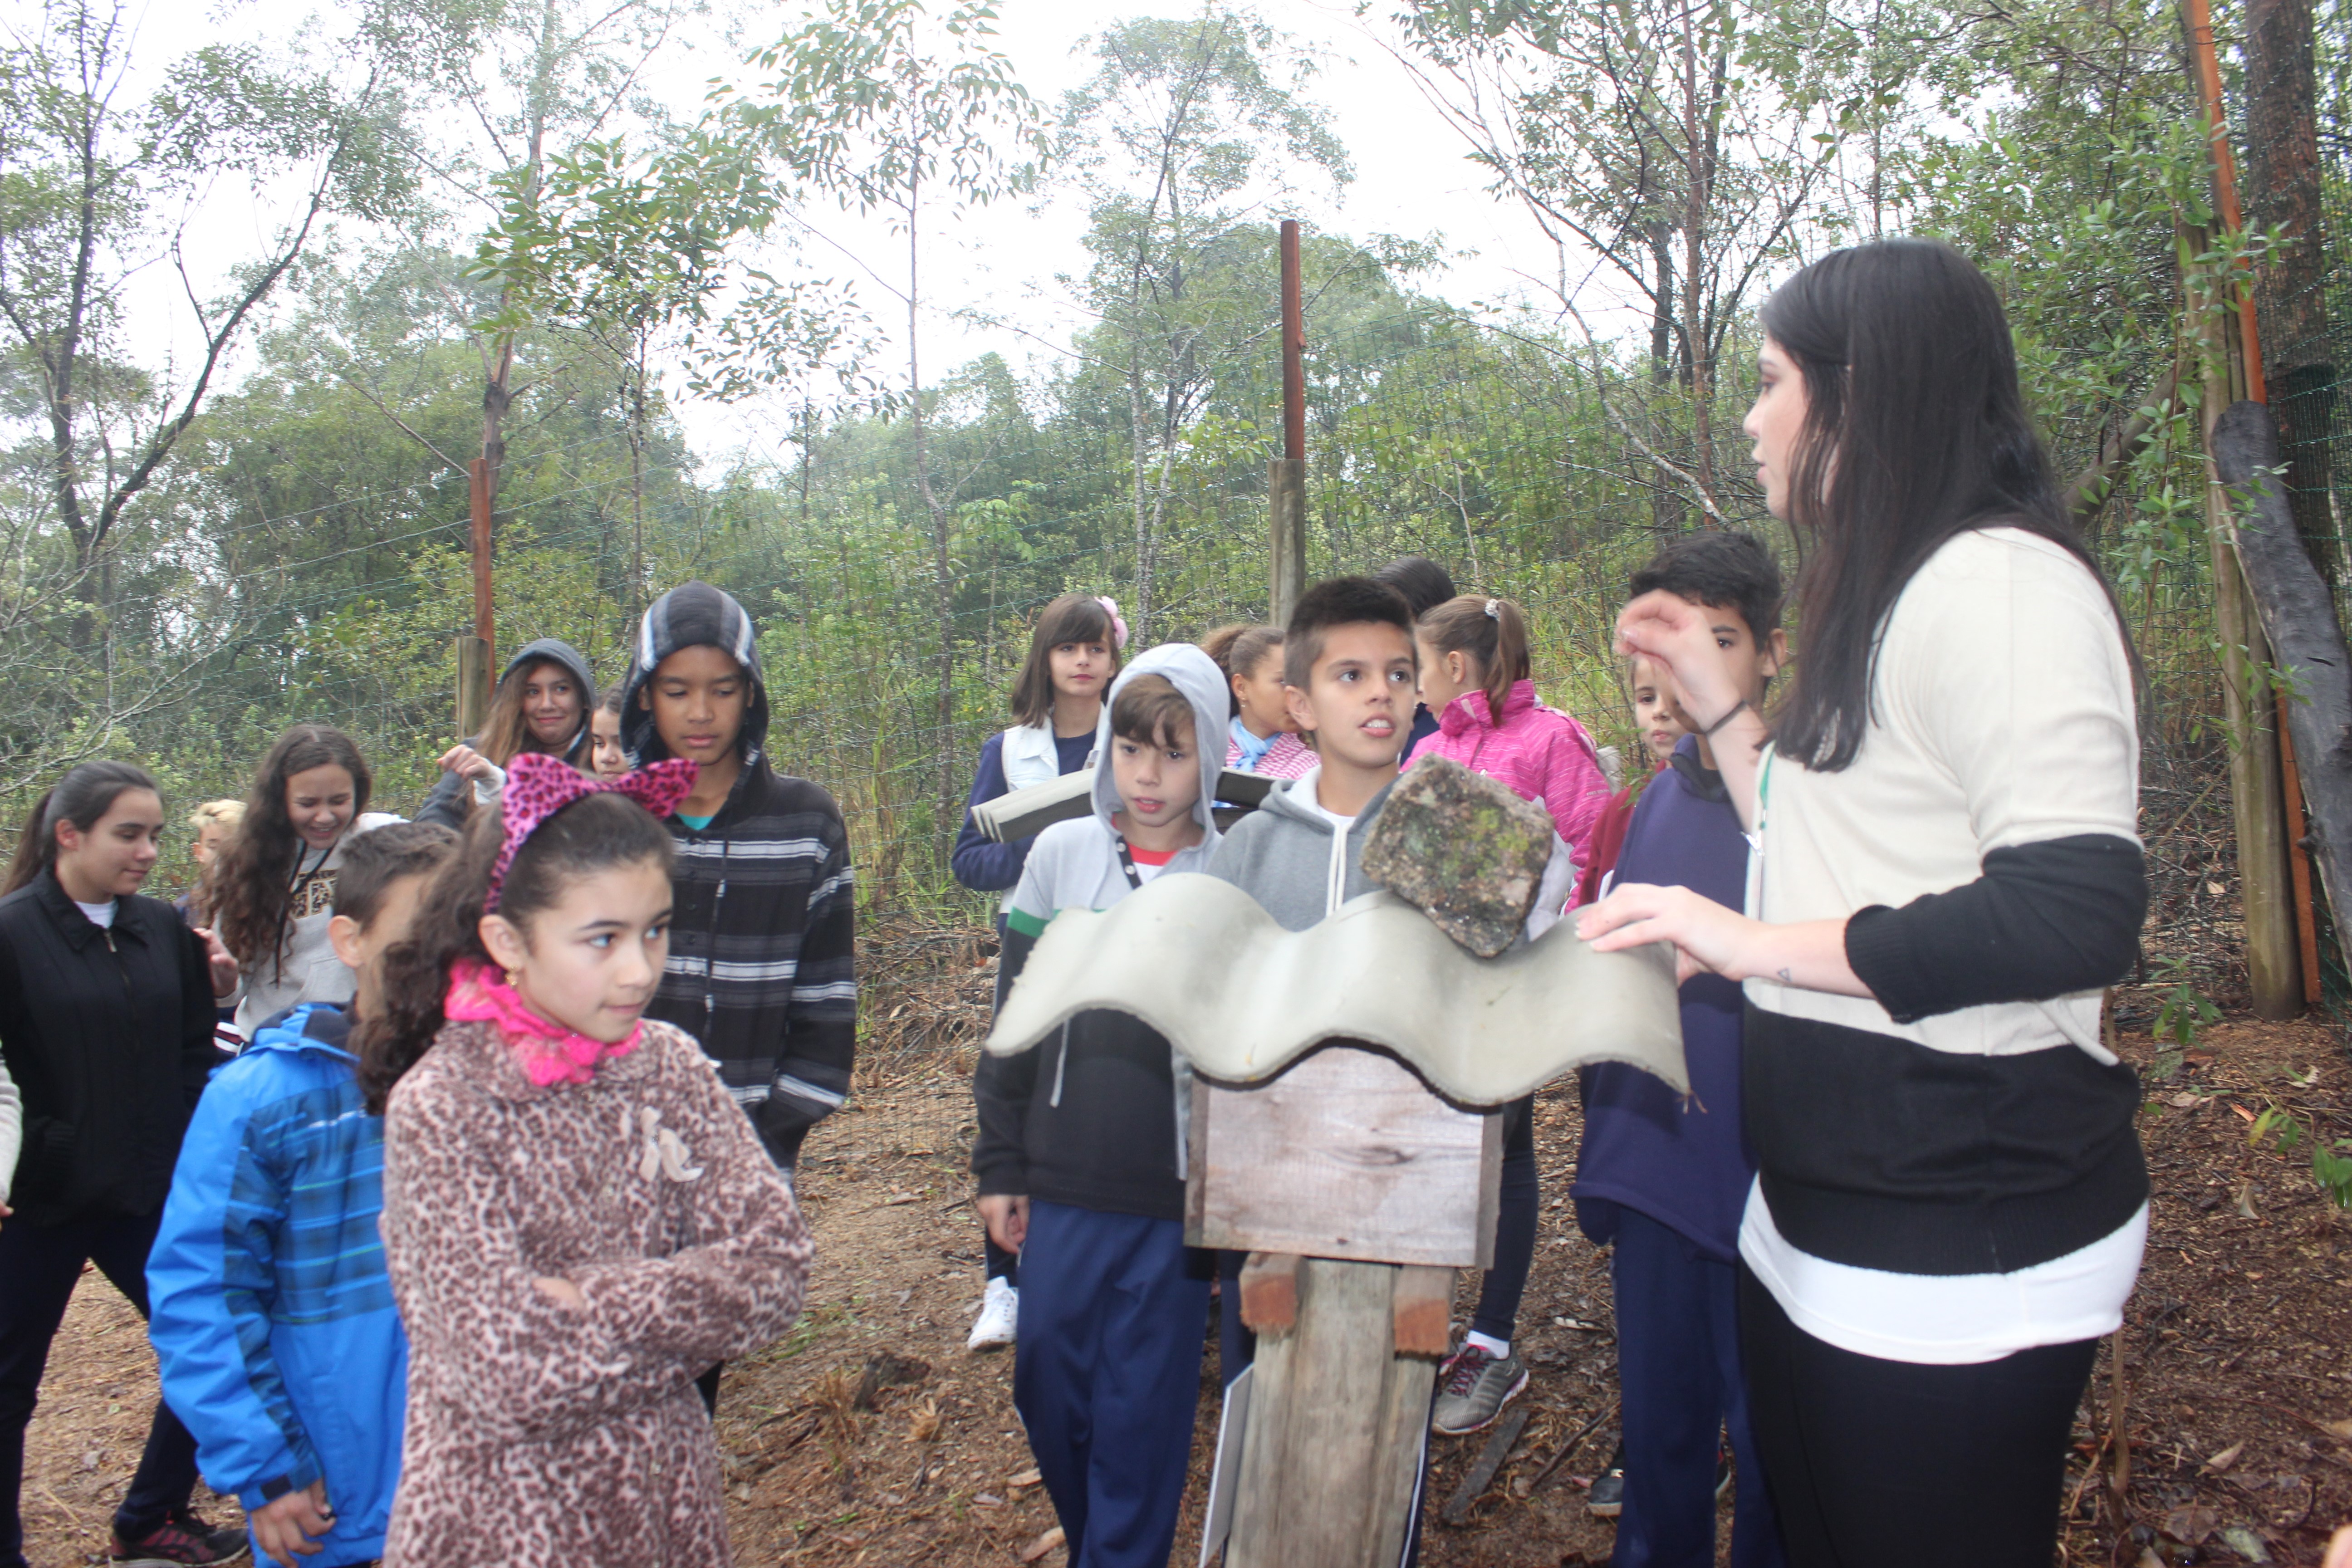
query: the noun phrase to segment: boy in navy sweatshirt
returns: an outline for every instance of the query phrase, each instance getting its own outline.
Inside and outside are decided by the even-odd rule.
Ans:
[[[1653,1076],[1614,1063],[1585,1069],[1584,1133],[1573,1193],[1580,1228],[1596,1245],[1611,1244],[1622,1409],[1622,1501],[1612,1568],[1670,1568],[1713,1563],[1720,1436],[1727,1431],[1738,1472],[1731,1559],[1734,1568],[1776,1568],[1785,1561],[1749,1430],[1735,1311],[1738,1226],[1756,1166],[1741,1129],[1742,994],[1737,984],[1703,974],[1681,985],[1681,1020],[1692,1093],[1682,1100]],[[1734,909],[1743,904],[1749,848],[1705,735],[1685,733],[1635,808],[1610,885],[1684,886]],[[1767,684],[1787,658],[1779,570],[1758,541],[1743,533],[1703,532],[1674,540],[1632,579],[1633,597],[1662,588],[1712,612],[1718,644],[1740,654],[1744,697],[1760,711]]]
[[[1013,1058],[982,1057],[975,1081],[978,1129],[972,1157],[982,1216],[996,1246],[1021,1255],[1013,1393],[1038,1468],[1064,1530],[1070,1568],[1164,1568],[1172,1547],[1189,1465],[1211,1262],[1184,1245],[1183,1124],[1191,1086],[1167,1038],[1124,1012],[1080,1012],[1056,1036]],[[1034,839],[1009,910],[999,982],[1008,994],[1046,924],[1062,910],[1104,910],[1159,876],[1204,869],[1219,841],[1211,808],[1224,752],[1226,683],[1200,648],[1174,643],[1147,651],[1119,677],[1099,719],[1091,816],[1052,825]]]

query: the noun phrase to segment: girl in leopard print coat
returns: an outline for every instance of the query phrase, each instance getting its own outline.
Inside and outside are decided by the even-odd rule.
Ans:
[[[692,1380],[713,1363],[772,1343],[799,1314],[811,1244],[790,1190],[692,1038],[672,1026],[637,1019],[662,971],[671,839],[642,805],[666,776],[546,780],[526,757],[509,779],[503,811],[479,815],[466,848],[427,893],[412,943],[394,952],[385,979],[386,1019],[362,1025],[362,1080],[378,1101],[388,1093],[383,1230],[394,1294],[413,1342],[404,1468],[383,1558],[385,1568],[636,1568],[730,1562],[713,1428]]]

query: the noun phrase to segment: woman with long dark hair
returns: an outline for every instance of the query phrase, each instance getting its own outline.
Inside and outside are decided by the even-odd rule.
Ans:
[[[373,776],[356,744],[341,731],[303,724],[285,732],[260,763],[238,831],[209,868],[199,901],[212,911],[220,942],[243,968],[243,990],[234,1022],[247,1039],[268,1019],[302,1002],[347,1005],[355,992],[355,977],[335,954],[327,936],[336,876],[347,837],[399,818],[367,812]]]
[[[1794,1564],[2047,1565],[2053,1552],[2064,1452],[2099,1335],[2117,1328],[2146,1242],[2148,1180],[2135,1126],[2138,1083],[2100,1040],[2101,990],[2130,970],[2147,897],[2137,820],[2135,667],[2112,597],[2070,521],[2021,396],[2010,331],[1994,289],[1970,262],[1942,244],[1901,239],[1842,250],[1796,274],[1762,310],[1761,391],[1746,422],[1769,504],[1805,542],[1797,678],[1769,721],[1742,702],[1702,610],[1664,593],[1640,597],[1620,617],[1621,646],[1667,667],[1759,846],[1744,915],[1683,889],[1625,886],[1582,913],[1580,929],[1601,949],[1671,941],[1684,974],[1710,971],[1745,983],[1744,1113],[1759,1169],[1739,1234],[1742,1338],[1756,1438]]]
[[[145,1268],[187,1121],[218,1055],[212,1043],[215,998],[233,990],[237,968],[208,933],[190,930],[170,905],[138,894],[157,858],[165,814],[153,778],[133,764],[102,760],[77,766],[35,805],[24,826],[0,902],[0,1059],[22,1095],[24,1144],[0,1221],[0,1568],[26,1568],[19,1506],[25,1436],[51,1343],[85,1265],[93,1262],[144,1317],[149,1310]],[[214,1529],[189,1510],[197,1471],[195,1444],[168,1406],[158,1401],[141,1462],[113,1521],[112,1561],[175,1563],[224,1563],[244,1552],[243,1531]]]
[[[596,684],[586,658],[568,642],[544,637],[526,645],[511,658],[494,689],[482,733],[448,750],[437,762],[443,771],[415,818],[462,831],[475,807],[495,797],[512,758],[529,752],[553,755],[584,772],[591,772],[593,738],[590,718],[598,706]]]

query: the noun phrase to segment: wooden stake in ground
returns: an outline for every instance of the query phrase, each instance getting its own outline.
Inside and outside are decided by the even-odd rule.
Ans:
[[[1300,228],[1297,220],[1286,219],[1280,228],[1281,282],[1280,292],[1284,378],[1284,454],[1269,462],[1269,621],[1286,625],[1306,583],[1305,429],[1303,351],[1305,344],[1300,252]]]
[[[2303,993],[2273,703],[2258,672],[2269,658],[2268,646],[2231,544],[2231,505],[2214,460],[2212,428],[2241,385],[2230,340],[2234,323],[2193,274],[2183,280],[2198,346],[2203,397],[2200,412],[2207,455],[2207,521],[2216,629],[2223,676],[2225,715],[2232,741],[2229,766],[2237,844],[2250,992],[2256,1015],[2270,1021],[2293,1017],[2302,1011]],[[2200,230],[2185,230],[2183,245],[2189,258],[2203,254],[2210,238]]]

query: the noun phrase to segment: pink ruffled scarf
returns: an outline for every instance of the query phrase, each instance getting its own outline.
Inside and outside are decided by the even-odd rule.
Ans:
[[[543,1088],[557,1084],[583,1085],[593,1081],[597,1066],[604,1059],[626,1055],[636,1047],[642,1037],[642,1023],[618,1042],[599,1041],[575,1032],[536,1013],[506,981],[502,972],[467,958],[453,964],[450,989],[445,1003],[445,1017],[457,1021],[482,1021],[496,1024],[517,1063],[533,1085]]]

